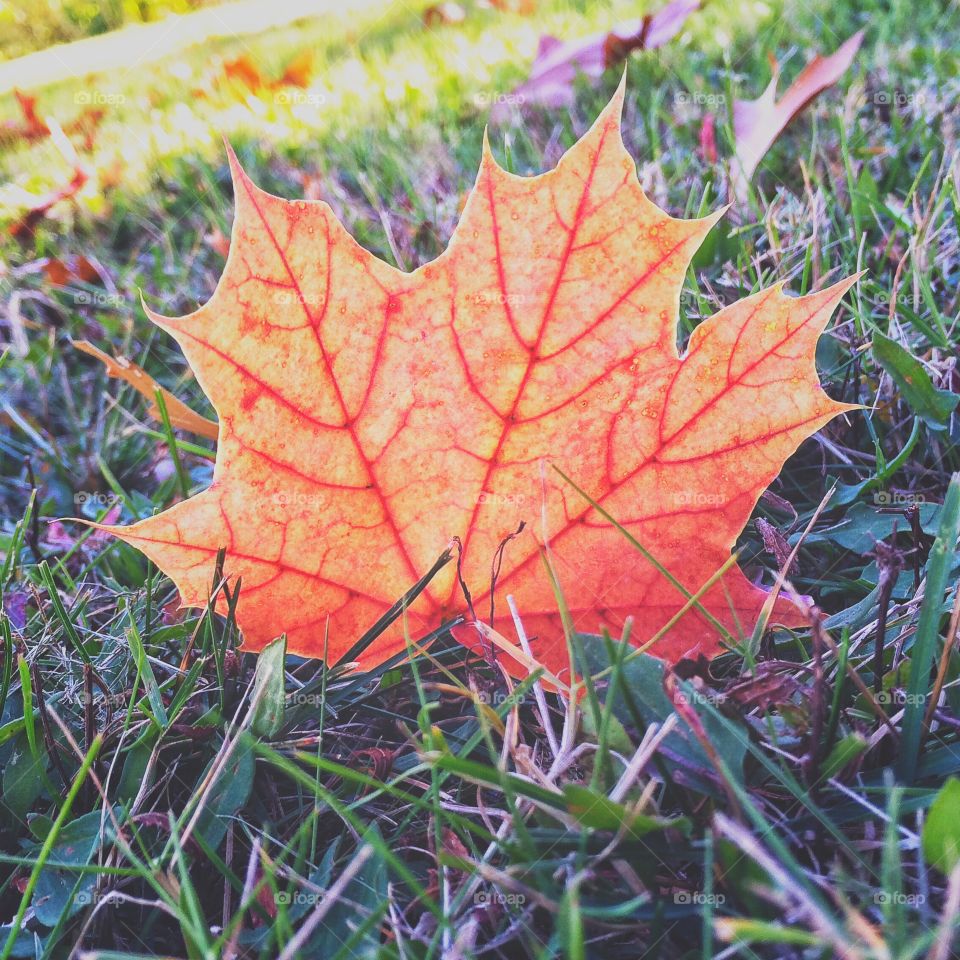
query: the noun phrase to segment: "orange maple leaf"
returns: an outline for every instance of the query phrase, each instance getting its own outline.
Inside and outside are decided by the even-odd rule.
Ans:
[[[463,541],[463,573],[481,612],[490,605],[490,565],[501,541],[525,519],[529,527],[505,549],[496,593],[514,595],[539,659],[558,676],[568,660],[553,591],[541,563],[540,546],[545,532],[576,627],[586,632],[633,617],[636,644],[652,636],[684,605],[688,596],[624,541],[545,461],[560,468],[616,518],[692,594],[723,565],[759,496],[800,442],[848,407],[831,400],[819,386],[813,357],[816,340],[852,279],[796,300],[771,287],[723,310],[697,327],[681,360],[676,344],[679,295],[692,255],[721,213],[693,222],[670,218],[644,196],[619,134],[623,84],[608,107],[553,171],[527,179],[500,169],[486,144],[478,178],[446,252],[409,274],[395,269],[359,246],[323,202],[285,201],[258,190],[231,156],[237,212],[225,271],[210,301],[188,317],[151,319],[176,338],[220,417],[220,434],[213,482],[207,490],[146,521],[109,530],[148,555],[178,586],[186,605],[205,604],[217,549],[226,547],[226,574],[243,579],[237,614],[246,649],[256,651],[285,631],[291,652],[321,657],[327,624],[332,663],[427,570],[453,536]],[[711,617],[735,634],[752,628],[768,595],[734,566],[701,599],[705,613],[690,611],[651,650],[663,658],[718,651],[720,633]],[[409,610],[410,632],[432,630],[464,609],[452,564],[445,567]],[[398,626],[363,655],[367,667],[404,648]],[[783,596],[773,607],[773,621],[795,626],[804,618]]]

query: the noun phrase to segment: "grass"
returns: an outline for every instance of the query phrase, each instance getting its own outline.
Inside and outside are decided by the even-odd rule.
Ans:
[[[105,0],[101,3],[89,3],[82,0],[38,0],[34,3],[26,3],[9,0],[0,7],[0,59],[11,59],[38,50],[115,30],[126,24],[154,21],[171,14],[183,14],[199,6],[203,0],[139,0],[135,3],[118,0]]]
[[[70,346],[71,337],[132,358],[197,411],[213,415],[171,341],[145,322],[136,291],[167,314],[185,312],[210,295],[223,262],[215,234],[229,232],[229,176],[215,128],[228,134],[255,181],[285,196],[321,192],[364,246],[407,269],[442,251],[476,171],[488,100],[520,80],[542,30],[576,37],[633,13],[634,4],[543,3],[535,19],[478,9],[462,26],[425,30],[418,9],[397,6],[208,45],[154,69],[39,90],[41,112],[69,122],[82,99],[111,98],[87,161],[95,174],[76,202],[59,205],[26,244],[3,240],[0,323],[9,346],[0,363],[0,640],[0,956],[192,957],[550,957],[945,958],[956,955],[960,872],[927,853],[952,837],[925,827],[926,811],[960,764],[960,661],[956,649],[958,421],[946,392],[957,393],[958,175],[950,131],[957,118],[956,10],[951,4],[819,3],[709,6],[675,44],[630,59],[624,135],[649,195],[675,216],[691,216],[724,202],[722,167],[701,157],[696,93],[714,97],[721,153],[729,156],[729,103],[766,85],[772,51],[790,78],[814,49],[829,52],[860,27],[868,33],[855,67],[780,139],[757,174],[749,204],[727,215],[698,256],[682,299],[681,337],[718,308],[780,278],[799,293],[866,269],[819,348],[818,365],[828,393],[865,409],[835,421],[794,456],[756,512],[798,550],[792,583],[816,597],[825,615],[808,630],[751,637],[710,664],[681,664],[667,699],[662,665],[609,638],[570,638],[594,683],[579,703],[568,703],[529,679],[512,690],[442,634],[427,654],[359,676],[293,657],[239,655],[232,618],[175,610],[170,584],[129,547],[47,522],[120,504],[127,522],[210,482],[208,447],[147,418],[143,401]],[[613,70],[596,90],[583,86],[572,111],[525,110],[520,119],[490,127],[499,161],[520,174],[547,169],[596,115],[617,82]],[[217,61],[246,52],[272,77],[302,48],[314,49],[321,67],[313,104],[214,89],[204,78]],[[47,142],[4,142],[0,165],[14,186],[41,192],[63,176],[63,160]],[[83,254],[101,270],[103,283],[51,286],[42,259]],[[776,567],[754,522],[741,538],[747,568]]]

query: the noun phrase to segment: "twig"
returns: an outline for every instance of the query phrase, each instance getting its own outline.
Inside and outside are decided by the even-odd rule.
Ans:
[[[554,759],[559,756],[560,748],[552,723],[541,682],[538,678],[533,685],[533,691],[540,715],[543,728]],[[508,595],[507,600],[519,641],[524,653],[529,657],[533,657],[532,651],[514,599],[512,595]]]
[[[930,693],[924,723],[925,732],[929,731],[930,724],[945,681],[951,654],[958,635],[958,628],[960,628],[960,581],[956,586],[953,607],[936,677]]]
[[[48,717],[39,665],[35,662],[30,669],[45,741],[48,754],[56,767],[65,788],[69,786],[71,781],[66,772],[61,759],[58,746],[53,736]]]

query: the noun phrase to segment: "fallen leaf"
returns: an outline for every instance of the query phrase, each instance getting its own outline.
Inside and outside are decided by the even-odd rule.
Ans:
[[[288,62],[282,75],[276,85],[281,86],[290,86],[305,88],[310,85],[315,71],[315,63],[313,51],[305,50]]]
[[[47,526],[44,536],[45,543],[57,550],[69,550],[74,548],[79,539],[58,520],[52,520]],[[121,518],[123,506],[122,502],[116,502],[104,513],[101,523],[107,525],[115,523]],[[101,548],[108,542],[108,536],[102,529],[96,529],[91,536],[87,538],[86,543],[90,548]]]
[[[21,217],[10,225],[9,232],[13,238],[21,242],[26,242],[32,237],[37,227],[55,205],[74,196],[81,190],[88,180],[86,171],[78,167],[73,170],[69,179],[61,185],[43,194],[35,194],[27,198]]]
[[[315,71],[314,53],[307,49],[289,61],[280,77],[275,79],[267,78],[251,56],[245,53],[223,62],[220,66],[220,72],[209,76],[203,82],[209,86],[220,86],[223,79],[258,95],[268,91],[275,91],[284,87],[291,87],[307,88],[311,82]]]
[[[81,163],[75,149],[64,132],[53,120],[48,121],[51,139],[71,169],[69,180],[43,194],[32,194],[24,192],[22,205],[24,209],[19,219],[13,222],[8,228],[11,236],[21,242],[26,242],[33,234],[37,226],[55,205],[76,195],[88,181],[89,173]]]
[[[170,423],[173,428],[185,430],[206,438],[216,440],[218,436],[218,424],[199,415],[176,397],[168,390],[162,387],[139,366],[125,357],[112,357],[89,342],[81,340],[72,342],[75,348],[99,360],[105,366],[108,377],[119,379],[128,384],[149,401],[149,413],[157,420],[163,419],[156,401],[156,394],[158,390],[163,397]]]
[[[699,0],[673,0],[655,13],[617,25],[611,29],[579,40],[565,42],[547,35],[541,37],[529,79],[514,90],[512,94],[500,99],[492,112],[495,120],[501,118],[511,104],[538,103],[548,107],[571,106],[574,102],[574,81],[579,73],[593,79],[599,79],[605,70],[623,61],[633,50],[658,48],[678,34],[688,16],[700,6]]]
[[[168,626],[182,622],[186,619],[187,611],[183,606],[178,598],[174,598],[166,603],[162,608],[161,616],[161,620],[163,624]]]
[[[359,246],[325,203],[281,200],[255,187],[231,153],[236,210],[229,256],[215,293],[201,309],[180,318],[147,314],[176,339],[220,418],[220,436],[213,482],[207,490],[155,517],[109,531],[142,550],[177,584],[185,605],[204,606],[218,548],[226,548],[226,574],[243,580],[236,613],[246,650],[257,651],[285,631],[291,653],[320,657],[328,628],[332,663],[430,567],[453,536],[463,545],[462,574],[481,612],[490,608],[490,570],[500,544],[526,520],[528,528],[500,554],[498,596],[514,595],[536,656],[558,675],[569,671],[555,596],[539,556],[545,534],[577,630],[619,629],[633,616],[632,642],[649,640],[724,565],[760,494],[801,442],[849,406],[832,401],[819,386],[813,357],[817,339],[852,280],[793,299],[775,285],[726,308],[696,328],[682,360],[677,351],[677,305],[692,256],[721,214],[690,221],[671,219],[644,196],[620,134],[623,83],[608,107],[553,171],[528,179],[503,171],[486,145],[476,184],[446,252],[409,274],[392,267]],[[706,612],[688,611],[651,651],[664,659],[718,652],[722,631],[751,631],[768,596],[733,564],[699,600]],[[464,610],[453,565],[446,566],[406,611],[410,634],[418,636]],[[619,521],[677,580],[671,583],[548,465],[562,469]],[[397,625],[367,650],[361,662],[369,666],[406,647]],[[795,625],[806,620],[783,595],[773,605],[772,622]],[[515,635],[501,601],[493,624],[504,634]],[[476,647],[471,628],[457,634]]]
[[[48,121],[37,112],[37,97],[15,88],[13,93],[23,116],[22,120],[9,120],[0,124],[0,134],[13,139],[22,139],[28,142],[45,138],[51,135],[52,131]],[[87,150],[92,149],[96,130],[104,116],[104,110],[87,107],[78,115],[62,126],[65,133],[73,135],[78,134],[83,137],[84,145]]]
[[[63,260],[56,258],[49,258],[43,266],[45,276],[50,283],[56,286],[66,286],[77,280],[91,284],[100,282],[101,278],[98,270],[84,255],[77,256]]]
[[[776,526],[760,516],[756,521],[756,525],[768,553],[775,557],[778,567],[783,571],[792,551],[789,544],[781,531]],[[790,576],[791,570],[787,568],[785,576]]]
[[[733,194],[741,201],[748,195],[749,182],[761,160],[778,137],[799,112],[820,93],[836,83],[851,64],[862,42],[864,31],[860,31],[847,40],[836,52],[829,56],[816,55],[801,72],[780,99],[776,99],[779,71],[775,64],[772,79],[762,95],[757,100],[735,100],[733,108],[735,154],[731,170]]]
[[[25,628],[27,620],[27,608],[31,599],[30,594],[20,589],[12,588],[2,597],[2,608],[14,630],[21,631]]]
[[[222,68],[223,74],[226,78],[243,86],[253,92],[257,92],[268,85],[262,73],[249,55],[245,53],[223,62]]]
[[[99,164],[96,169],[95,173],[101,194],[107,194],[122,184],[125,172],[125,166],[121,157],[115,157],[110,162]]]
[[[82,149],[91,153],[96,145],[96,138],[98,130],[106,114],[104,109],[88,107],[64,127],[65,131],[74,136],[82,136]]]
[[[460,4],[453,2],[442,2],[430,6],[425,9],[422,15],[425,26],[432,28],[443,25],[456,25],[464,22],[466,18],[466,12]]]
[[[15,120],[6,121],[1,128],[5,134],[14,138],[29,140],[38,139],[48,136],[50,132],[46,122],[39,115],[36,108],[37,98],[16,88],[12,91],[23,116],[22,122]]]
[[[537,0],[489,0],[490,6],[502,12],[512,13],[527,16],[533,14],[537,8]]]
[[[759,708],[762,713],[768,712],[781,704],[789,704],[800,694],[804,694],[805,688],[792,674],[797,670],[797,664],[780,661],[767,661],[758,664],[752,676],[731,684],[724,690],[723,695],[737,704],[743,712],[747,712]]]

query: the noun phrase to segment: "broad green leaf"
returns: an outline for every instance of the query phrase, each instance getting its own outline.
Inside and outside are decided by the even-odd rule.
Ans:
[[[9,762],[4,765],[2,776],[2,788],[3,802],[18,819],[23,819],[29,811],[43,790],[43,779],[45,751],[41,745],[37,754],[32,753],[24,737]]]
[[[251,729],[256,735],[269,739],[276,735],[283,725],[285,705],[285,685],[284,666],[286,651],[286,637],[282,635],[264,648],[257,661],[251,708]]]
[[[615,717],[627,725],[635,725],[635,710],[645,724],[662,723],[676,710],[664,691],[664,663],[657,658],[644,654],[630,656],[630,651],[622,668],[623,672],[613,710]],[[663,741],[661,754],[670,769],[682,768],[691,785],[712,793],[716,785],[702,775],[713,768],[705,752],[681,718],[679,724]],[[741,777],[746,749],[742,738],[734,736],[704,710],[697,711],[712,744],[734,775]],[[583,635],[583,647],[589,672],[594,676],[609,667],[611,660],[602,636]],[[628,707],[625,697],[629,697],[631,702]]]
[[[32,903],[37,919],[47,927],[55,926],[64,914],[70,916],[90,905],[96,885],[96,875],[62,867],[46,866],[39,875]],[[59,835],[50,855],[51,862],[83,866],[88,864],[102,844],[111,842],[114,836],[111,818],[106,811],[96,810],[77,818],[66,825]],[[119,815],[119,807],[114,812]]]
[[[225,836],[229,822],[246,802],[251,791],[255,769],[255,758],[249,739],[245,737],[235,745],[224,769],[220,772],[211,786],[198,822],[198,829],[212,849],[217,849]]]
[[[934,429],[941,429],[960,401],[960,395],[936,388],[921,363],[896,341],[876,332],[872,339],[874,356],[894,381],[911,409]]]
[[[944,873],[950,873],[960,860],[960,779],[951,776],[937,794],[929,810],[922,832],[922,845],[926,861]]]

